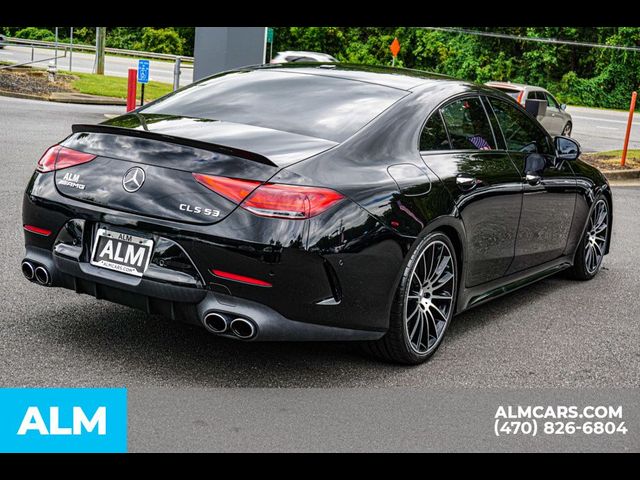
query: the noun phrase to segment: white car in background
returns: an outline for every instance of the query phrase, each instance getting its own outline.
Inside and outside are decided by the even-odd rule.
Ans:
[[[272,64],[280,63],[303,62],[327,62],[336,63],[339,61],[329,54],[322,53],[303,51],[284,51],[282,52],[278,52],[276,56],[269,62]]]
[[[486,85],[500,90],[516,99],[520,104],[526,107],[527,100],[538,100],[546,103],[546,112],[542,115],[538,115],[537,119],[550,134],[555,136],[558,135],[570,136],[572,129],[572,118],[570,114],[566,112],[566,105],[558,102],[546,89],[535,86],[505,82],[498,82],[492,81],[486,83]]]

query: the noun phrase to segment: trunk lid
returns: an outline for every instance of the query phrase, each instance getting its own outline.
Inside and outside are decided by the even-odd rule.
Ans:
[[[336,142],[253,126],[217,121],[160,115],[129,114],[99,125],[73,125],[73,134],[62,143],[65,147],[96,155],[91,162],[55,171],[55,185],[61,194],[82,201],[118,210],[154,217],[198,224],[215,223],[223,219],[236,208],[236,204],[196,182],[192,174],[199,173],[264,182],[285,166],[324,151],[334,146]]]

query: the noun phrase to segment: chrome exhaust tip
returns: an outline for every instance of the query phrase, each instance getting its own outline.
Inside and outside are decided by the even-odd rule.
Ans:
[[[28,261],[23,261],[21,265],[21,269],[23,274],[27,280],[32,281],[34,280],[35,270],[35,269],[32,263]]]
[[[223,315],[218,313],[212,312],[205,315],[202,322],[205,328],[212,333],[219,334],[226,332],[228,328],[228,322],[227,318]]]
[[[39,284],[47,286],[50,285],[50,275],[46,268],[42,266],[38,266],[35,270],[34,274],[35,278]]]
[[[256,328],[253,323],[246,319],[242,318],[236,318],[231,322],[230,327],[231,330],[234,335],[241,339],[250,339],[254,337],[256,333]]]

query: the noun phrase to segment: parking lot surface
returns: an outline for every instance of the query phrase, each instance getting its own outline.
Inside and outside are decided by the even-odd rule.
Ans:
[[[175,323],[69,291],[44,288],[25,281],[19,267],[24,250],[21,217],[22,194],[37,161],[46,148],[68,135],[72,123],[102,122],[105,114],[121,112],[117,108],[49,103],[0,97],[0,150],[4,172],[0,177],[1,241],[0,260],[3,266],[0,300],[0,386],[126,386],[131,388],[156,387],[484,387],[639,387],[640,381],[640,226],[638,219],[640,187],[614,188],[614,225],[612,253],[605,258],[604,269],[592,282],[578,282],[556,276],[455,317],[441,348],[427,364],[411,368],[382,364],[360,355],[348,344],[242,343],[215,338],[199,328]]]

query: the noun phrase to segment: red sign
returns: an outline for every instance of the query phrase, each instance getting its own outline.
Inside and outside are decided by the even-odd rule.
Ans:
[[[397,38],[394,38],[394,39],[390,46],[390,50],[394,58],[397,57],[398,54],[400,50],[400,44]]]

